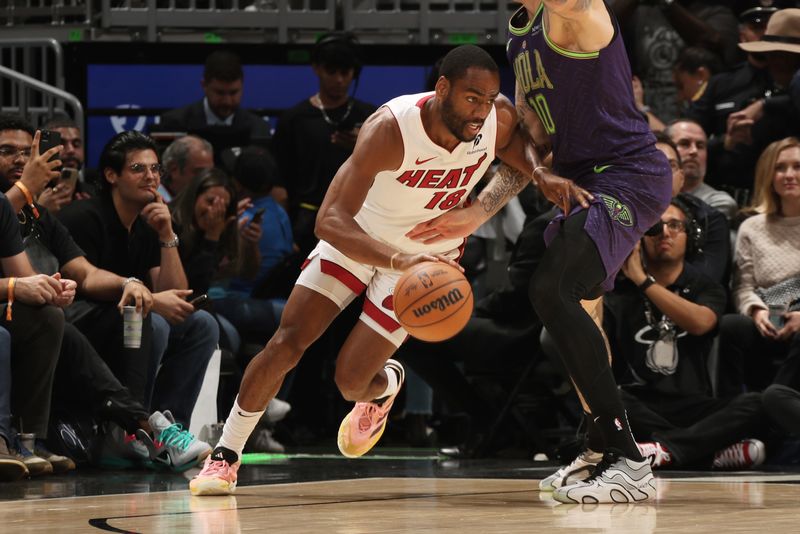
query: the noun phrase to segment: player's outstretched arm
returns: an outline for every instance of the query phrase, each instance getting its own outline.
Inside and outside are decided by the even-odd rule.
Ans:
[[[532,179],[535,184],[546,198],[561,208],[565,213],[569,213],[572,198],[586,208],[592,198],[591,194],[576,185],[572,181],[556,175],[550,172],[541,153],[528,133],[533,129],[533,135],[540,133],[535,129],[539,121],[525,115],[527,111],[519,106],[515,109],[506,98],[496,101],[498,117],[498,146],[497,155],[506,165],[499,170],[496,176],[479,195],[478,199],[488,218],[498,211]],[[517,100],[525,99],[518,89]]]
[[[538,155],[525,155],[525,143],[522,138],[523,133],[517,126],[517,114],[513,106],[507,98],[499,94],[495,102],[497,117],[497,130],[496,153],[505,162],[480,194],[476,202],[467,207],[455,208],[436,218],[419,224],[405,235],[409,238],[429,244],[448,239],[468,236],[487,220],[496,213],[512,198],[531,182],[530,177],[534,167],[533,162],[539,162]]]

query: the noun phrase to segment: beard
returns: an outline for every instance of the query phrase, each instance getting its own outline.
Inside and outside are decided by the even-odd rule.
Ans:
[[[451,133],[455,137],[462,142],[469,142],[473,141],[475,136],[467,137],[464,134],[465,127],[470,121],[463,118],[456,113],[449,99],[445,99],[442,103],[441,113],[442,119],[445,125]]]

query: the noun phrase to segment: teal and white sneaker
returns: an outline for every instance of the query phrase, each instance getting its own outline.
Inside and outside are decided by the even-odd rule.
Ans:
[[[181,472],[198,465],[212,452],[211,445],[199,440],[175,421],[170,411],[166,410],[163,413],[156,411],[147,419],[153,431],[155,439],[142,429],[137,431],[137,437],[147,446],[151,460],[157,465],[166,466],[175,471]]]

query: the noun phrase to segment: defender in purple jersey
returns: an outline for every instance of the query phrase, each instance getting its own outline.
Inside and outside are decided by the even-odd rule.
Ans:
[[[600,324],[601,293],[612,288],[614,277],[638,240],[658,220],[671,198],[671,171],[665,156],[655,148],[655,139],[641,113],[635,108],[630,66],[616,20],[602,0],[522,0],[523,7],[511,18],[508,57],[517,77],[517,110],[531,129],[536,145],[552,149],[552,168],[536,167],[534,175],[541,178],[556,175],[571,179],[594,196],[588,209],[580,205],[564,210],[550,224],[544,236],[549,246],[531,283],[530,294],[533,305],[553,339],[582,401],[588,422],[587,447],[574,462],[540,483],[542,490],[553,490],[554,499],[564,502],[638,502],[655,498],[655,486],[648,461],[642,458],[631,433],[609,363],[609,353]]]

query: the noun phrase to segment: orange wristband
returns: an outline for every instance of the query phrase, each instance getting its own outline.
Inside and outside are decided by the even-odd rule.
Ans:
[[[11,277],[8,279],[8,283],[7,298],[8,302],[6,312],[6,321],[10,322],[12,319],[12,307],[14,300],[14,290],[16,281],[16,277]]]
[[[21,181],[22,180],[17,180],[13,185],[19,188],[23,194],[25,198],[27,203],[30,207],[32,211],[35,218],[39,219],[39,213],[34,203],[33,197],[30,191]]]

